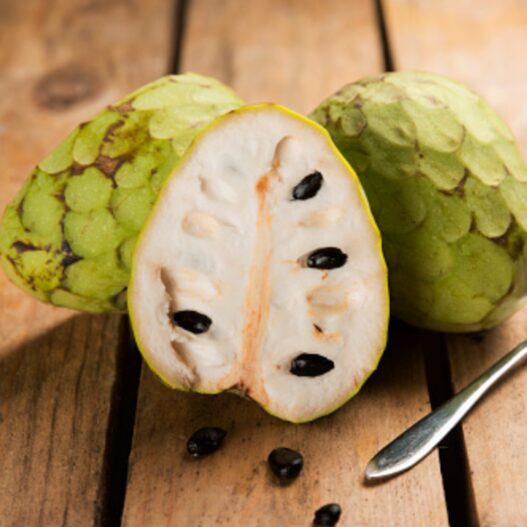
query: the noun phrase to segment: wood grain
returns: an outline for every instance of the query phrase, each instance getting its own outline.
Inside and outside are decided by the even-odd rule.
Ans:
[[[0,272],[0,448],[3,464],[0,474],[0,523],[2,527],[28,525],[91,525],[101,520],[101,493],[104,487],[103,467],[112,393],[116,379],[116,357],[120,342],[120,317],[75,316],[73,312],[44,305],[21,292]],[[161,0],[147,2],[72,0],[30,0],[22,2],[1,1],[0,9],[0,210],[12,198],[34,165],[62,140],[73,127],[132,89],[164,73],[170,60],[170,38],[172,2]]]
[[[278,102],[301,113],[309,113],[326,97],[331,95],[346,83],[377,72],[383,68],[372,0],[357,0],[352,3],[339,0],[318,1],[314,0],[259,0],[255,2],[245,2],[238,0],[192,0],[185,33],[185,48],[181,65],[182,71],[195,70],[215,77],[236,88],[237,92],[248,102]]]
[[[104,485],[103,465],[110,401],[115,378],[115,350],[121,317],[94,317],[83,315],[71,319],[18,349],[0,362],[0,451],[2,455],[2,470],[0,476],[0,505],[2,526],[43,525],[92,525],[100,519],[100,493]]]
[[[380,370],[359,396],[334,415],[309,425],[289,425],[267,415],[253,403],[231,396],[198,396],[169,391],[149,371],[143,371],[123,522],[126,527],[184,525],[200,526],[227,525],[290,527],[311,524],[314,510],[328,501],[339,501],[343,507],[342,525],[369,526],[386,525],[395,526],[448,525],[437,458],[435,454],[415,470],[387,484],[374,487],[365,486],[362,479],[366,462],[382,445],[429,409],[419,335],[407,329],[396,328],[388,353],[381,363]],[[320,1],[221,1],[200,0],[191,3],[183,50],[182,68],[216,76],[229,83],[250,101],[274,100],[305,112],[345,82],[379,71],[381,60],[372,2]],[[305,470],[298,480],[288,487],[280,488],[270,477],[265,461],[271,449],[279,446],[287,446],[301,450],[306,458]],[[193,430],[205,426],[223,426],[229,432],[225,447],[211,458],[195,461],[185,456],[185,441]]]
[[[524,51],[527,47],[527,2],[512,0],[497,2],[478,2],[466,0],[443,0],[436,2],[401,0],[385,0],[388,28],[396,65],[399,69],[426,69],[451,76],[467,83],[486,97],[510,125],[520,142],[523,152],[527,154],[527,108],[521,102],[526,93],[527,63],[524,58]],[[527,409],[527,371],[523,368],[492,392],[463,424],[471,489],[474,499],[474,516],[478,525],[496,527],[527,524],[527,432],[525,416]],[[457,391],[473,379],[519,342],[527,338],[527,310],[487,334],[481,342],[465,336],[451,336],[447,338],[454,388]]]
[[[523,367],[512,374],[492,391],[463,424],[463,430],[474,498],[475,514],[481,527],[506,527],[514,525],[527,525],[527,454],[525,450],[527,439],[526,415],[527,411],[527,368]],[[455,389],[458,390],[470,382],[516,345],[527,338],[527,310],[524,309],[508,321],[486,334],[482,341],[465,336],[452,336],[447,339]]]

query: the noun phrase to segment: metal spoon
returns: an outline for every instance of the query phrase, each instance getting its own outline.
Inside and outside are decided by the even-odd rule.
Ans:
[[[474,381],[445,403],[416,423],[377,453],[367,465],[365,475],[366,481],[375,481],[388,478],[407,470],[416,464],[429,454],[446,435],[451,431],[490,388],[508,372],[520,363],[527,355],[527,340],[517,346]]]

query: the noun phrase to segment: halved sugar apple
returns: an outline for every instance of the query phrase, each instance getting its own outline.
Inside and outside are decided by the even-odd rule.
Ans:
[[[196,134],[219,115],[240,105],[241,101],[231,90],[216,80],[193,74],[164,77],[143,87],[103,111],[92,120],[77,127],[52,154],[38,165],[13,201],[6,209],[0,229],[0,262],[13,283],[40,299],[62,306],[96,312],[124,309],[133,246],[164,179],[172,170]]]
[[[141,235],[134,255],[128,302],[136,340],[148,364],[170,387],[206,393],[234,390],[255,400],[271,413],[293,422],[308,421],[333,411],[354,395],[377,365],[385,345],[388,314],[387,274],[377,229],[354,171],[342,158],[323,129],[299,115],[275,105],[257,105],[233,111],[215,121],[194,143],[165,185]]]
[[[310,117],[327,128],[339,149],[357,172],[369,200],[383,239],[383,246],[389,270],[393,313],[408,323],[436,330],[453,332],[476,331],[494,326],[525,304],[527,289],[527,167],[507,125],[481,97],[461,84],[435,74],[415,72],[394,72],[349,84],[320,104]]]

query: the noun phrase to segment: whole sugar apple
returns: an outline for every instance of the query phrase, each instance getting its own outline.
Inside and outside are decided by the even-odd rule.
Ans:
[[[311,115],[314,120],[326,127],[339,149],[358,173],[383,238],[383,247],[388,265],[392,307],[393,313],[410,324],[447,332],[474,331],[492,327],[516,311],[524,303],[526,291],[527,169],[508,127],[483,99],[461,84],[435,74],[411,72],[397,72],[363,80],[346,86],[319,106]]]
[[[193,144],[164,187],[141,234],[134,255],[128,302],[135,337],[147,363],[171,387],[205,393],[232,390],[254,399],[272,414],[293,422],[309,421],[335,410],[356,393],[376,366],[385,346],[388,316],[387,273],[381,250],[380,237],[357,177],[320,126],[290,111],[276,105],[257,105],[238,109],[216,120]]]
[[[39,299],[63,306],[87,311],[100,312],[124,309],[132,251],[138,234],[165,178],[172,170],[196,134],[219,115],[239,106],[242,101],[229,89],[216,80],[194,74],[165,77],[145,86],[104,110],[93,119],[75,129],[51,155],[37,166],[26,183],[6,210],[0,228],[0,262],[13,282]]]

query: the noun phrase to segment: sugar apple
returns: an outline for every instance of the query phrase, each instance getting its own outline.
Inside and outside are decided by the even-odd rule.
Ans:
[[[368,198],[382,235],[384,252],[387,260],[393,313],[410,324],[441,331],[453,332],[476,331],[494,326],[524,304],[526,291],[527,168],[508,127],[481,97],[459,83],[431,73],[398,72],[385,74],[347,85],[320,105],[310,116],[327,129],[340,150],[357,172]]]
[[[160,187],[196,134],[217,116],[239,106],[242,101],[229,89],[216,80],[194,74],[185,74],[165,77],[145,86],[104,110],[92,120],[77,127],[51,155],[37,166],[26,183],[6,210],[0,228],[0,262],[12,281],[23,289],[42,300],[66,307],[95,312],[120,310],[124,308],[133,246]]]
[[[142,231],[133,258],[128,304],[135,337],[147,363],[170,387],[205,393],[233,390],[257,401],[271,413],[293,422],[308,421],[335,410],[356,393],[378,363],[386,341],[388,311],[387,273],[381,250],[380,237],[356,175],[332,143],[327,133],[316,124],[277,105],[256,105],[234,110],[215,121],[194,143],[166,183]]]

